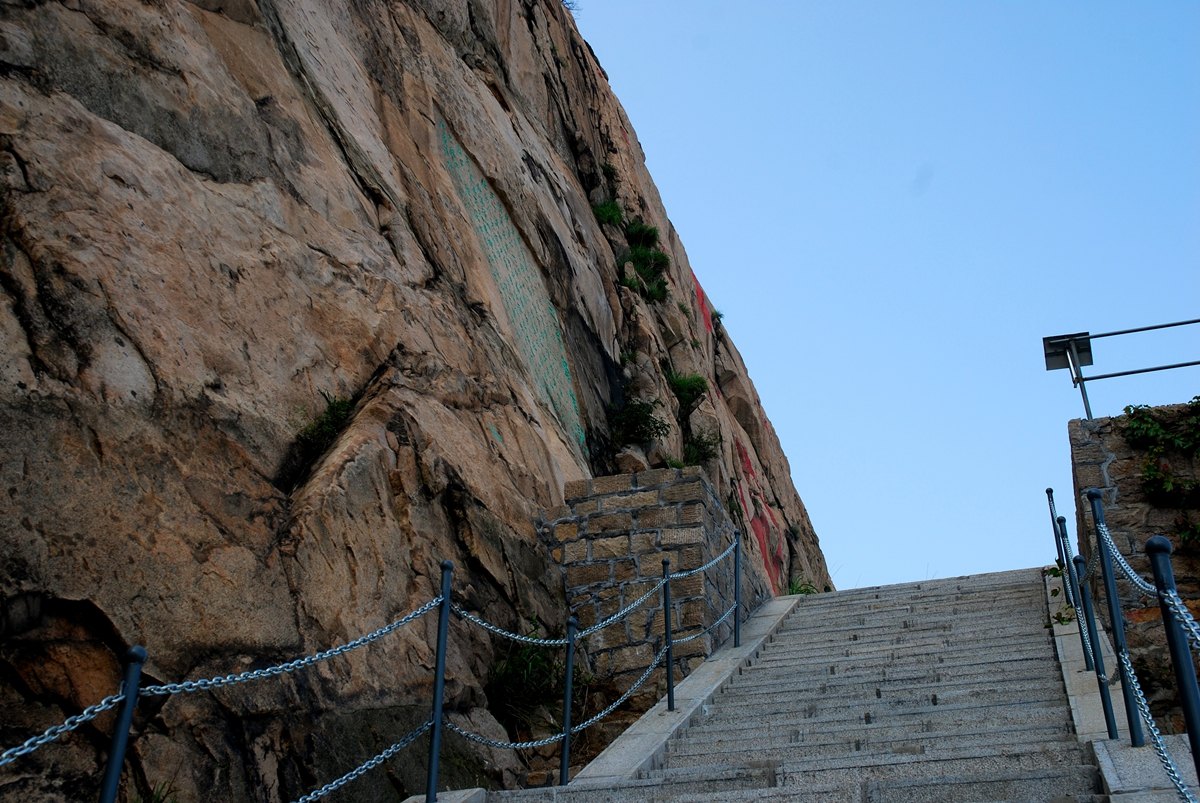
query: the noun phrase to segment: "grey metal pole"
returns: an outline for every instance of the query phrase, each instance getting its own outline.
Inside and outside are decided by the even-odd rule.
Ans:
[[[1150,560],[1159,597],[1165,631],[1174,670],[1194,765],[1200,778],[1200,695],[1193,660],[1187,638],[1179,621],[1164,598],[1165,593],[1177,591],[1171,564],[1172,544],[1167,538],[1160,535],[1147,539],[1145,550]]]
[[[138,700],[142,668],[147,658],[147,652],[143,646],[133,646],[127,652],[122,690],[125,696],[122,701],[114,731],[112,745],[106,765],[101,787],[100,803],[113,803],[116,799],[134,713]]]
[[[1080,584],[1080,593],[1095,662],[1094,667],[1109,739],[1117,739],[1119,735],[1111,699],[1101,646],[1101,641],[1095,617],[1090,590],[1085,582]],[[1079,578],[1085,576],[1085,563],[1082,556],[1076,555],[1073,559]]]
[[[1074,340],[1070,340],[1068,344],[1069,348],[1068,354],[1070,359],[1073,378],[1073,383],[1079,387],[1085,409],[1086,416],[1088,420],[1092,420],[1093,418],[1089,400],[1086,392],[1085,379],[1082,374],[1080,360],[1078,353],[1076,344]]]
[[[442,733],[446,656],[448,636],[449,616],[451,608],[451,583],[453,563],[448,560],[442,562],[441,597],[437,639],[429,762],[427,778],[426,803],[435,803],[437,796],[438,775]]]
[[[1057,565],[1060,571],[1064,593],[1068,604],[1074,606],[1074,592],[1069,583],[1069,554],[1064,551],[1064,545],[1056,519],[1056,512],[1053,494],[1053,489],[1049,487],[1045,489],[1047,497],[1053,533],[1056,546],[1057,558]]]
[[[1120,656],[1128,653],[1122,612],[1110,554],[1105,540],[1100,534],[1100,527],[1107,529],[1105,521],[1100,491],[1091,488],[1087,493],[1087,497],[1090,501],[1097,533],[1096,541],[1100,556],[1100,563],[1110,617],[1114,649],[1118,657],[1119,668],[1122,679],[1122,693],[1126,711],[1131,743],[1135,747],[1144,746],[1144,737],[1132,681]]]
[[[1082,606],[1079,574],[1073,559],[1066,562],[1066,568],[1074,599],[1073,604],[1077,609]],[[1069,554],[1070,547],[1066,527],[1066,517],[1058,516],[1056,522],[1059,528],[1060,540],[1064,554]],[[1085,669],[1089,671],[1093,670],[1092,658],[1084,643],[1087,637],[1083,627],[1078,627],[1079,635],[1084,654]]]
[[[567,619],[566,650],[566,664],[564,684],[563,719],[563,737],[561,746],[559,782],[563,787],[569,783],[569,766],[572,716],[573,676],[575,649],[575,642],[578,625],[576,617],[572,616]]]
[[[669,573],[670,558],[663,558],[662,565],[664,582],[663,587],[664,631],[666,654],[666,668],[668,711],[675,711],[673,668],[673,644],[671,606],[671,587]]]
[[[742,616],[741,605],[741,552],[740,531],[735,531],[734,572],[734,647],[740,647],[741,641],[741,620]]]

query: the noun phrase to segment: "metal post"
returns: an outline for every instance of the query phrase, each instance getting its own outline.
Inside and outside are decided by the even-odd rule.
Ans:
[[[1144,738],[1132,682],[1128,676],[1124,661],[1120,661],[1120,656],[1127,653],[1124,624],[1111,557],[1104,538],[1100,534],[1100,527],[1107,529],[1105,521],[1100,491],[1091,488],[1087,493],[1087,497],[1090,501],[1097,533],[1096,539],[1100,557],[1100,563],[1110,617],[1114,651],[1117,655],[1122,681],[1122,691],[1132,746],[1139,747],[1144,745]]]
[[[671,586],[669,576],[670,558],[663,558],[662,562],[664,583],[663,588],[664,631],[666,654],[666,665],[668,710],[673,712],[675,708],[674,695],[672,628],[671,604]]]
[[[451,608],[451,582],[453,563],[447,560],[442,562],[441,597],[438,627],[430,749],[427,780],[426,803],[435,803],[437,796],[439,761],[442,737],[442,728],[446,656],[448,636],[449,617]]]
[[[142,668],[147,658],[147,652],[143,646],[133,646],[127,652],[125,658],[125,669],[122,688],[124,695],[118,715],[111,746],[101,786],[100,803],[113,803],[116,799],[134,713],[138,700]]]
[[[569,783],[569,767],[571,732],[571,724],[573,685],[573,676],[576,634],[578,626],[578,620],[572,616],[567,619],[566,650],[566,664],[564,684],[563,720],[563,737],[561,745],[559,782],[563,787]]]
[[[1067,573],[1066,577],[1072,590],[1073,605],[1077,610],[1081,605],[1080,576],[1073,560],[1068,560],[1065,569]],[[1060,541],[1064,555],[1069,553],[1070,549],[1069,538],[1067,534],[1065,517],[1059,516],[1056,521],[1058,527]],[[1091,656],[1084,643],[1087,637],[1083,627],[1078,627],[1079,635],[1084,654],[1085,669],[1089,671],[1093,670],[1093,666]]]
[[[734,620],[734,648],[740,647],[741,641],[741,620],[742,616],[741,605],[741,554],[740,531],[735,531],[734,570],[734,604],[735,608],[733,616]]]
[[[1075,340],[1073,339],[1068,342],[1069,349],[1068,354],[1071,365],[1073,384],[1079,387],[1085,409],[1087,420],[1092,420],[1093,418],[1089,400],[1086,392],[1085,379],[1082,374],[1081,364]]]
[[[1080,594],[1094,659],[1094,667],[1109,739],[1117,739],[1119,735],[1106,674],[1099,633],[1095,617],[1090,591],[1086,583],[1080,583]],[[1082,578],[1085,574],[1085,562],[1082,556],[1076,555],[1073,560],[1078,576]]]
[[[1160,535],[1148,539],[1145,550],[1150,560],[1159,597],[1165,631],[1174,670],[1193,760],[1198,773],[1200,773],[1200,695],[1192,657],[1187,638],[1180,623],[1163,597],[1166,592],[1175,592],[1176,586],[1170,560],[1172,545],[1168,539]]]
[[[1053,533],[1056,546],[1057,557],[1056,564],[1060,571],[1064,592],[1068,605],[1074,606],[1074,592],[1069,583],[1068,576],[1069,568],[1068,553],[1064,551],[1064,544],[1056,518],[1056,512],[1052,488],[1046,488],[1045,491],[1047,496]]]

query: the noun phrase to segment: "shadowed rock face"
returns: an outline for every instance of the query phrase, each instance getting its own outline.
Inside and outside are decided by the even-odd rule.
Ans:
[[[509,628],[560,630],[564,614],[562,581],[535,535],[534,516],[561,503],[564,482],[614,470],[606,408],[632,396],[656,400],[670,430],[649,453],[651,464],[681,454],[683,429],[665,372],[703,374],[709,390],[685,421],[689,430],[720,434],[719,455],[704,467],[747,531],[747,560],[780,592],[791,577],[829,583],[817,541],[741,358],[711,314],[644,166],[642,151],[599,66],[557,0],[203,0],[81,0],[5,5],[0,10],[0,449],[0,746],[8,747],[115,691],[123,649],[144,643],[152,683],[251,669],[348,640],[393,620],[436,594],[440,560],[455,561],[457,599]],[[130,799],[167,784],[184,800],[289,800],[343,773],[428,717],[434,617],[426,617],[370,647],[285,678],[143,703],[124,784]],[[111,714],[0,772],[0,797],[16,800],[73,800],[94,795]],[[619,284],[622,232],[598,225],[590,205],[609,198],[661,230],[670,298],[652,305]],[[446,697],[464,727],[503,738],[483,691],[494,649],[482,632],[453,622]],[[443,775],[451,785],[515,783],[521,768],[515,755],[451,743]],[[424,742],[355,784],[355,800],[390,799],[422,787]],[[327,409],[325,395],[354,401],[347,425],[321,456],[297,464],[296,435]]]

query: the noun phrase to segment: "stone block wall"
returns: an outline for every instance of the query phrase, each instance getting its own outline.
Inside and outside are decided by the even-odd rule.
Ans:
[[[697,568],[721,553],[733,542],[735,529],[712,486],[697,466],[683,469],[663,469],[577,481],[567,484],[565,505],[545,513],[539,522],[539,530],[561,570],[568,603],[583,629],[610,616],[645,594],[663,575],[663,558],[669,559],[671,573]],[[599,678],[637,677],[644,671],[662,645],[664,618],[661,590],[628,617],[590,636],[586,643],[593,671]],[[672,581],[672,622],[675,639],[704,631],[734,603],[733,554],[703,573]],[[732,616],[714,630],[674,649],[678,673],[685,674],[732,635]],[[742,618],[771,594],[764,579],[747,570],[743,560]]]
[[[1105,518],[1114,541],[1131,566],[1148,580],[1153,578],[1144,550],[1146,540],[1154,535],[1166,535],[1174,545],[1173,567],[1180,594],[1194,614],[1200,617],[1200,550],[1196,544],[1184,542],[1174,535],[1180,511],[1152,504],[1143,487],[1142,472],[1148,454],[1130,445],[1122,435],[1123,417],[1076,420],[1069,422],[1076,511],[1076,533],[1083,535],[1071,545],[1080,545],[1080,553],[1090,561],[1097,533],[1085,491],[1092,487],[1102,491]],[[1131,658],[1160,726],[1170,732],[1182,732],[1182,725],[1158,602],[1143,596],[1117,572],[1118,594],[1124,614]],[[1102,584],[1097,570],[1091,588],[1097,600],[1097,615],[1108,621],[1107,607],[1102,601]],[[1177,464],[1176,469],[1195,482],[1195,467]],[[1182,411],[1182,404],[1155,409],[1168,416]],[[1065,515],[1067,499],[1059,499],[1059,506]]]

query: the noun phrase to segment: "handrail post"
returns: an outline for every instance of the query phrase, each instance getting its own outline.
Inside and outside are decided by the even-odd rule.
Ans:
[[[675,711],[673,667],[673,644],[671,607],[670,558],[664,557],[662,561],[663,576],[664,580],[663,589],[664,630],[666,656],[666,670],[668,710]]]
[[[1167,642],[1172,661],[1195,769],[1200,773],[1200,694],[1189,644],[1181,624],[1164,598],[1167,593],[1177,591],[1170,559],[1173,549],[1171,542],[1160,534],[1147,540],[1144,550],[1149,557],[1159,598]]]
[[[1080,583],[1080,595],[1094,660],[1094,668],[1108,735],[1110,739],[1117,739],[1119,735],[1109,689],[1101,647],[1101,642],[1096,622],[1090,590],[1086,583]],[[1077,555],[1072,559],[1078,576],[1082,578],[1086,572],[1084,559],[1081,555]]]
[[[135,645],[128,650],[125,657],[125,668],[122,689],[124,695],[118,715],[110,751],[106,765],[101,787],[100,803],[115,803],[128,743],[129,734],[138,699],[142,669],[147,657],[147,653],[144,647]]]
[[[1065,568],[1067,572],[1067,576],[1072,592],[1073,606],[1077,609],[1082,606],[1080,584],[1081,586],[1080,574],[1073,560],[1067,560]],[[1066,521],[1065,517],[1060,516],[1056,519],[1062,551],[1064,555],[1070,555],[1070,543],[1066,528]],[[1079,635],[1084,654],[1085,669],[1089,671],[1093,670],[1091,654],[1084,644],[1086,637],[1083,627],[1079,627]]]
[[[1067,603],[1074,607],[1074,589],[1070,586],[1067,573],[1070,565],[1067,552],[1064,551],[1064,544],[1056,516],[1056,510],[1053,495],[1053,489],[1048,487],[1045,491],[1047,496],[1057,555],[1057,565],[1060,571]]]
[[[1111,558],[1106,542],[1100,532],[1101,528],[1108,529],[1105,521],[1100,491],[1094,488],[1087,491],[1087,497],[1090,501],[1097,533],[1096,541],[1100,556],[1100,562],[1110,616],[1114,650],[1118,658],[1119,668],[1122,680],[1122,691],[1132,746],[1139,747],[1144,746],[1144,739],[1132,681],[1128,674],[1124,660],[1120,660],[1120,656],[1127,653],[1124,623]]]
[[[733,626],[734,640],[734,647],[738,648],[741,644],[741,548],[740,531],[735,530],[734,569],[734,622]]]
[[[579,621],[573,615],[567,619],[565,675],[564,685],[563,718],[563,734],[560,757],[559,785],[566,786],[569,781],[569,768],[572,715],[573,677],[576,635]]]
[[[451,607],[451,583],[453,563],[446,559],[442,562],[441,593],[437,640],[429,762],[427,778],[426,803],[435,803],[437,796],[438,775],[442,733],[446,656],[448,636],[449,618]]]

